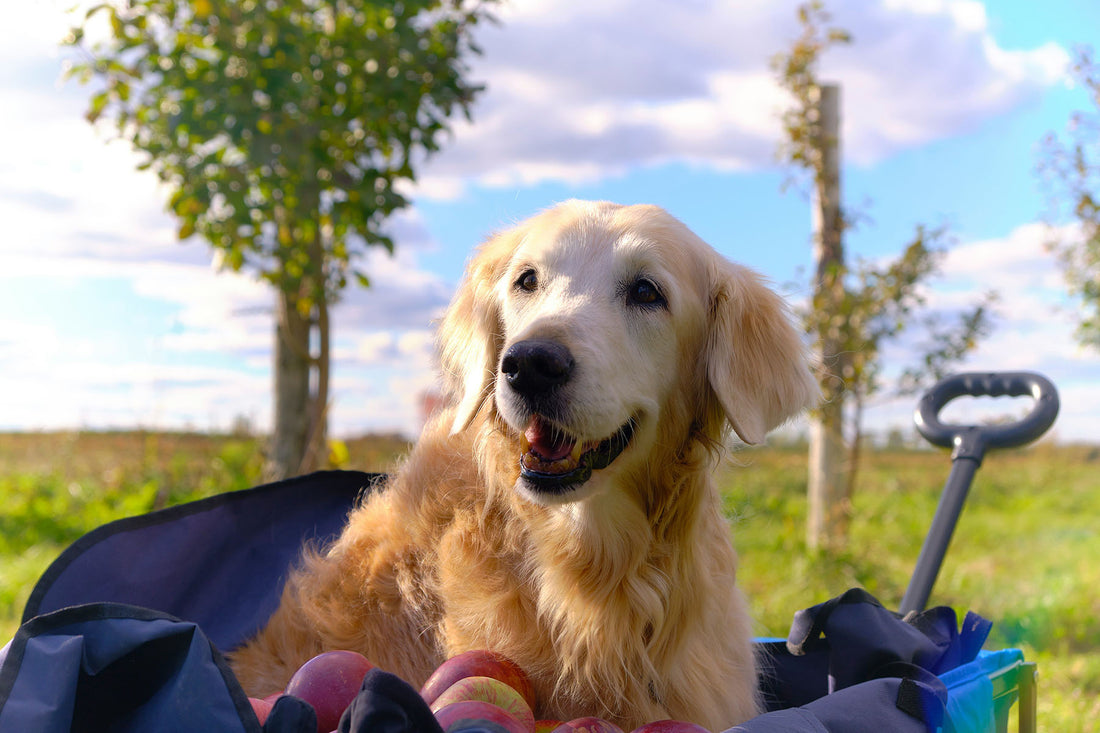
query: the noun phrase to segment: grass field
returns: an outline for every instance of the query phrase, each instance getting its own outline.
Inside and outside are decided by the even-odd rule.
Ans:
[[[1027,451],[992,454],[979,472],[931,602],[979,613],[996,622],[988,647],[1020,646],[1040,666],[1039,723],[1043,730],[1094,731],[1100,718],[1100,526],[1100,448],[1042,446]],[[0,434],[0,638],[11,637],[35,578],[62,549],[86,531],[112,519],[259,483],[261,466],[258,441],[246,437],[131,432],[102,433]],[[805,453],[794,449],[768,448],[741,451],[719,472],[742,561],[741,582],[751,599],[761,635],[785,636],[793,612],[857,586],[864,587],[891,608],[899,604],[950,465],[948,454],[934,451],[880,451],[867,453],[854,506],[850,550],[837,556],[807,552],[804,540]],[[385,471],[406,446],[398,438],[367,438],[347,442],[346,467]]]

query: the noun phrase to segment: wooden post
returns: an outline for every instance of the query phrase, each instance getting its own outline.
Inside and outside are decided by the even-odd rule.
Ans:
[[[814,147],[820,156],[820,173],[813,190],[812,223],[815,237],[816,285],[820,288],[828,285],[830,271],[844,260],[841,203],[839,129],[840,90],[838,85],[828,84],[819,86],[817,133]]]
[[[846,449],[843,432],[844,391],[842,385],[844,361],[840,332],[834,319],[825,319],[816,338],[819,359],[824,372],[822,379],[823,404],[811,418],[809,460],[807,545],[813,549],[842,547],[846,540],[849,509],[846,482]],[[815,167],[817,174],[813,192],[812,219],[814,238],[815,277],[812,307],[820,313],[838,314],[844,291],[843,215],[841,205],[839,125],[840,90],[837,85],[821,85],[818,91],[815,150],[820,159]]]

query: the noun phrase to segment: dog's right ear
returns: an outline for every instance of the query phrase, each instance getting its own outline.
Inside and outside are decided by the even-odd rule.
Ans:
[[[724,261],[718,268],[718,285],[712,301],[712,321],[707,352],[707,371],[709,382],[730,424],[741,439],[748,444],[761,443],[769,431],[817,402],[820,396],[807,351],[782,299],[763,284],[759,276],[745,268]]]
[[[468,264],[463,280],[443,317],[437,336],[437,347],[447,403],[457,407],[451,428],[452,434],[465,429],[491,394],[504,335],[501,319],[500,292],[499,285],[511,257],[522,235],[517,230],[510,230],[492,237],[482,244]]]

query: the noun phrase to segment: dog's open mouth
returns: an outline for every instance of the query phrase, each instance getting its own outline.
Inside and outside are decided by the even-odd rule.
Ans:
[[[522,477],[537,490],[554,493],[561,493],[587,481],[594,470],[606,468],[620,455],[630,442],[635,428],[634,420],[630,420],[608,438],[601,440],[581,442],[565,434],[537,415],[532,417],[521,438],[520,472]]]

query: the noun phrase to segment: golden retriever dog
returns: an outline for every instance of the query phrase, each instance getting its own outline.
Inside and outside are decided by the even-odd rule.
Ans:
[[[322,552],[308,552],[289,578],[277,611],[259,635],[231,655],[233,666],[249,695],[279,691],[300,664],[323,650],[351,649],[418,687],[444,659],[470,649],[490,649],[510,657],[530,674],[539,700],[535,717],[562,719],[599,715],[629,730],[647,721],[682,718],[718,732],[758,713],[756,668],[747,605],[735,585],[737,559],[712,475],[728,423],[744,443],[753,443],[812,403],[817,391],[804,348],[783,301],[751,271],[729,262],[661,208],[570,201],[490,238],[476,253],[439,329],[438,344],[447,402],[384,488],[370,494],[352,511],[342,536]]]

